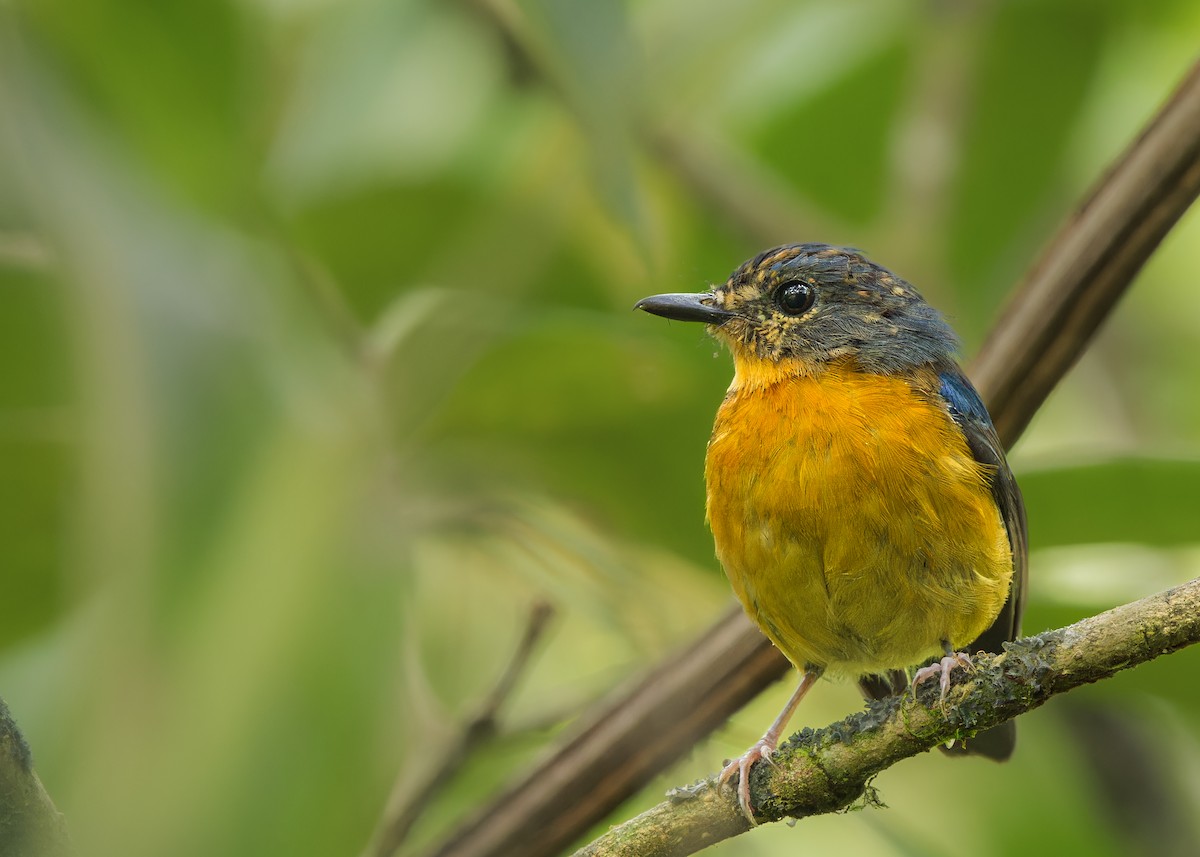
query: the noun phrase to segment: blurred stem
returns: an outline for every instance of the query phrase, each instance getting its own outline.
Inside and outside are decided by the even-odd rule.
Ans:
[[[1089,779],[1103,807],[1100,815],[1128,854],[1154,854],[1160,857],[1184,857],[1195,853],[1197,829],[1193,815],[1184,801],[1164,748],[1171,742],[1163,742],[1155,721],[1115,706],[1085,701],[1063,707],[1070,736],[1078,743],[1082,762],[1090,771]]]
[[[764,822],[841,811],[856,804],[877,802],[869,780],[896,762],[995,726],[1042,705],[1052,697],[1200,642],[1200,583],[1200,579],[1057,630],[1007,644],[1005,654],[977,658],[970,680],[953,690],[943,705],[932,687],[921,691],[924,702],[907,695],[873,703],[869,710],[787,743],[772,758],[774,765],[758,765],[752,772],[752,802]],[[668,800],[614,829],[576,853],[578,857],[682,857],[751,829],[730,790],[720,790],[712,778],[690,788],[673,793]]]
[[[362,857],[390,857],[398,851],[415,823],[437,795],[455,776],[474,752],[497,733],[499,712],[524,674],[532,656],[554,613],[550,603],[539,601],[531,607],[524,632],[505,670],[477,712],[464,726],[458,739],[431,773],[414,787],[410,771],[402,768],[393,787],[392,797],[381,818],[371,842]]]
[[[310,297],[319,317],[327,326],[337,343],[351,359],[358,360],[362,358],[361,352],[366,335],[363,326],[345,300],[345,292],[325,269],[320,266],[310,257],[285,242],[280,243],[289,249],[288,258],[296,274],[296,279],[303,287]]]
[[[957,172],[962,133],[971,100],[972,66],[979,49],[980,36],[994,4],[985,0],[960,3],[930,3],[924,8],[928,25],[921,31],[927,42],[919,55],[913,57],[913,82],[891,146],[893,186],[888,191],[886,209],[869,244],[881,256],[886,255],[898,269],[914,267],[914,261],[920,259],[927,273],[944,282],[947,278],[941,270],[929,271],[930,262],[946,259],[947,213],[951,183]]]
[[[30,750],[4,702],[0,699],[0,854],[27,857],[64,857],[73,853],[65,823],[33,769]]]

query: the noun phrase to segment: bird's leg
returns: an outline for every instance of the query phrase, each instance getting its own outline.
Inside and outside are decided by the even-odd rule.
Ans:
[[[914,696],[918,685],[931,678],[940,674],[940,689],[939,702],[944,700],[949,690],[952,672],[956,667],[971,668],[973,664],[969,655],[963,652],[956,652],[947,640],[942,642],[945,654],[942,659],[919,670],[914,674],[912,685]]]
[[[739,778],[737,793],[741,810],[752,825],[757,825],[750,803],[749,774],[752,767],[759,759],[765,759],[769,761],[777,746],[783,732],[801,701],[822,673],[821,669],[809,666],[805,668],[795,691],[779,715],[761,739],[757,742],[739,758],[727,764],[719,775],[718,782],[722,785],[726,783],[736,774]]]

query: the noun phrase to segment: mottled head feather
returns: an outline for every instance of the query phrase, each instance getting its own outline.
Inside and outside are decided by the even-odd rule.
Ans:
[[[911,284],[852,249],[812,243],[784,245],[764,252],[737,269],[725,284],[714,288],[708,302],[735,315],[712,331],[738,354],[774,361],[794,360],[813,368],[835,360],[852,359],[865,372],[889,374],[918,366],[951,362],[958,343],[952,330]],[[780,287],[798,281],[806,283],[815,291],[815,303],[802,315],[788,315],[777,304]]]

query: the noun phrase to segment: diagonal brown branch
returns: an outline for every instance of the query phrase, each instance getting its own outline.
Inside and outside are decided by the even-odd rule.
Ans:
[[[1108,171],[1081,206],[1056,235],[1016,291],[973,364],[972,377],[991,410],[1001,437],[1011,445],[1060,379],[1083,352],[1091,338],[1157,246],[1200,192],[1200,65],[1199,61],[1140,135]]]
[[[1051,697],[1200,641],[1200,579],[1063,628],[1011,643],[1003,655],[978,659],[970,681],[953,691],[946,705],[938,705],[932,687],[920,703],[909,697],[891,699],[824,729],[802,733],[773,756],[776,766],[759,765],[752,778],[756,804],[770,820],[832,812],[872,798],[868,781],[882,770],[943,743],[998,724],[1041,705]],[[679,791],[666,801],[613,830],[578,852],[576,857],[682,857],[750,829],[734,798],[708,780],[690,789]]]
[[[1003,440],[1010,446],[1057,381],[1070,369],[1087,342],[1163,236],[1191,203],[1200,188],[1200,67],[1196,65],[1143,132],[1099,182],[1080,209],[1048,244],[1041,258],[1014,296],[976,361],[972,372],[991,408]],[[688,646],[653,669],[644,679],[599,705],[574,735],[495,799],[432,853],[437,857],[539,857],[559,852],[768,685],[785,674],[788,664],[735,607]]]

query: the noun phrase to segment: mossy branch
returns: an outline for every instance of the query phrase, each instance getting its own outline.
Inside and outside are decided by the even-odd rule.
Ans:
[[[74,852],[62,817],[58,812],[33,768],[30,750],[4,702],[0,699],[0,857],[66,857]]]
[[[922,689],[919,700],[909,696],[873,703],[868,709],[822,729],[801,731],[781,746],[771,764],[757,764],[751,774],[752,802],[763,821],[799,818],[846,809],[857,802],[874,800],[870,779],[896,763],[954,739],[965,738],[1038,707],[1057,694],[1110,677],[1116,673],[1200,641],[1200,583],[1199,579],[1063,628],[1012,642],[1000,656],[977,656],[974,670],[956,682],[944,704],[939,704],[934,683]],[[576,853],[576,857],[681,857],[751,829],[730,789],[718,790],[711,779],[672,792],[666,801],[614,829]]]

